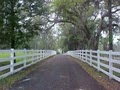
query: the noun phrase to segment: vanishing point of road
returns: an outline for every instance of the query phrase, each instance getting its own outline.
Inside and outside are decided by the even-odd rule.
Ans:
[[[41,64],[33,71],[25,77],[19,81],[10,88],[10,90],[106,90],[94,79],[78,64],[73,60],[66,55],[56,55],[58,56],[54,56],[45,61]]]

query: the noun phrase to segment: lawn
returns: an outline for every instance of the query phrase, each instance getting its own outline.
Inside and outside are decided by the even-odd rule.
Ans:
[[[6,59],[8,60],[6,61],[0,62],[0,66],[3,66],[11,64],[10,63],[10,56],[11,58],[10,52],[3,52],[1,53],[0,51],[0,60],[5,59]],[[23,52],[15,52],[16,57],[21,56],[25,55],[24,54]],[[16,63],[19,62],[23,61],[25,59],[23,58],[18,58],[20,59],[16,59]],[[9,59],[7,59],[7,58],[8,58]]]
[[[0,51],[0,67],[1,67],[5,66],[10,65],[11,55],[10,51]],[[15,57],[16,63],[22,62],[20,63],[22,64],[14,66],[14,69],[19,69],[17,68],[23,67],[24,63],[22,63],[25,59],[24,55],[25,57],[25,52],[22,50],[16,51],[18,50],[15,51],[15,55],[16,59]],[[2,75],[6,73],[10,72],[10,68],[6,68],[5,70],[1,70],[0,73],[0,75]],[[32,56],[30,56],[26,58],[28,60],[32,58]],[[32,53],[28,52],[27,51],[27,55],[32,55]],[[31,63],[31,61],[28,61],[27,64]],[[2,60],[7,59],[4,61]]]

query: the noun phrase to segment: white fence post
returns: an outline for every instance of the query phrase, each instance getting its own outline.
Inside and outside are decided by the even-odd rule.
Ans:
[[[40,50],[40,60],[42,60],[42,50]]]
[[[112,69],[112,50],[109,50],[109,79],[112,79],[113,72]]]
[[[11,49],[11,58],[10,63],[11,67],[10,68],[10,72],[13,73],[14,71],[14,49]]]
[[[40,49],[38,52],[38,61],[40,61]]]
[[[90,66],[92,66],[92,50],[90,50]]]
[[[85,63],[85,50],[83,50],[83,60]]]
[[[35,63],[36,62],[37,62],[39,58],[39,51],[37,49],[37,54]]]
[[[35,50],[32,50],[32,63],[34,63],[34,62],[35,52],[34,54]]]
[[[40,61],[40,49],[38,52],[38,61]]]
[[[42,59],[44,59],[44,51],[42,49]]]
[[[42,59],[44,59],[44,51],[42,49]]]
[[[81,53],[79,49],[79,54],[78,58],[80,59],[80,58]]]
[[[84,61],[83,58],[83,50],[81,50],[82,52],[82,61]]]
[[[81,61],[82,59],[82,49],[81,51]]]
[[[97,68],[99,72],[100,70],[100,52],[101,51],[97,50]]]
[[[85,50],[85,60],[88,64],[87,59],[87,50]]]
[[[45,50],[44,53],[44,58],[46,58],[46,51],[48,50]]]
[[[79,59],[81,59],[81,50],[79,50]]]
[[[46,57],[46,49],[44,52],[44,60]]]
[[[27,55],[26,56],[27,53],[25,48],[24,51],[24,57],[25,55],[24,60],[24,67],[26,67],[26,63]]]

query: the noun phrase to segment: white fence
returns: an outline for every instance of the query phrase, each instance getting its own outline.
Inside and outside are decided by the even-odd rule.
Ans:
[[[24,68],[25,68],[42,60],[56,54],[56,51],[50,50],[25,50],[27,49],[21,50],[16,50],[12,49],[10,50],[0,50],[0,79],[8,76],[23,69]],[[16,63],[14,62],[16,59]]]
[[[77,50],[75,51],[68,51],[67,54],[72,56],[73,57],[77,58],[87,63],[91,66],[92,66],[97,69],[97,70],[102,72],[108,76],[109,76],[110,79],[114,79],[118,81],[119,83],[120,81],[120,52],[105,51],[101,51],[97,50],[98,51],[88,50]]]

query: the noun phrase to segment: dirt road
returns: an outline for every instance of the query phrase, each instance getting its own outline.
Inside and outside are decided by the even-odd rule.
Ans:
[[[35,70],[28,75],[24,78],[11,87],[10,90],[106,90],[96,82],[87,72],[83,70],[81,66],[69,58],[68,57],[70,56],[62,55],[57,55],[59,56],[55,56],[44,62]]]

